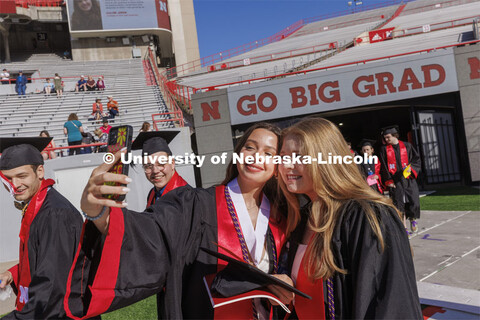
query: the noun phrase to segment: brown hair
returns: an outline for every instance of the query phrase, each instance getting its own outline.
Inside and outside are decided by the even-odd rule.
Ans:
[[[71,113],[68,117],[68,121],[77,120],[78,120],[78,117],[76,113]]]
[[[150,123],[148,122],[144,122],[142,125],[141,130],[144,131],[148,131],[150,128]]]
[[[336,224],[341,215],[343,207],[352,200],[356,201],[362,208],[379,242],[382,251],[384,247],[384,242],[379,223],[375,211],[375,206],[384,205],[396,210],[390,201],[370,188],[361,174],[356,163],[345,164],[306,164],[305,172],[312,177],[313,188],[318,197],[312,201],[311,211],[308,226],[315,234],[305,254],[307,263],[305,271],[311,280],[330,277],[336,272],[344,273],[348,272],[337,266],[331,247],[332,238]],[[317,117],[311,117],[303,120],[284,130],[283,137],[292,136],[298,138],[301,144],[300,149],[301,154],[317,158],[318,154],[337,156],[352,156],[345,140],[337,127],[331,122],[325,119]],[[295,194],[289,192],[284,182],[280,179],[279,185],[285,196],[288,206],[287,234],[291,233],[297,226],[300,220],[299,203]]]
[[[50,137],[49,132],[46,130],[42,130],[39,135],[40,137],[42,134],[46,134],[47,137]]]
[[[234,153],[239,154],[246,143],[248,139],[255,129],[263,129],[267,130],[271,132],[277,136],[277,144],[276,148],[278,153],[280,151],[281,143],[281,131],[279,127],[273,124],[268,123],[264,122],[261,122],[251,126],[247,129],[239,140],[238,140],[234,149]],[[275,215],[278,210],[278,203],[284,203],[284,199],[282,194],[276,191],[278,190],[277,184],[277,180],[274,175],[265,184],[262,191],[269,200],[273,209],[272,211]],[[228,165],[227,168],[225,177],[221,184],[225,185],[232,180],[238,176],[238,170],[236,164],[234,164],[232,159]]]

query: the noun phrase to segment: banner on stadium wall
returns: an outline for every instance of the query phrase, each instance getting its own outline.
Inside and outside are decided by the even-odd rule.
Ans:
[[[392,39],[392,33],[395,28],[393,27],[391,28],[389,28],[371,31],[369,33],[369,39],[370,43],[373,43],[382,41],[390,39]]]
[[[146,29],[164,29],[171,30],[170,21],[167,6],[167,0],[89,0],[85,1],[77,0],[67,0],[67,10],[70,29],[71,33],[90,31],[108,31]]]
[[[393,101],[458,91],[458,85],[454,57],[452,49],[446,49],[439,52],[406,57],[368,64],[361,67],[356,66],[316,72],[305,75],[227,88],[227,92],[231,123],[233,125],[321,112]]]

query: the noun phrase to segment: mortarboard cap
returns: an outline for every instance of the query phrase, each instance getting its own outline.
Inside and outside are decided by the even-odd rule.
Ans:
[[[215,251],[202,247],[201,250],[224,261],[228,262],[227,266],[220,272],[216,276],[211,285],[211,288],[214,293],[220,296],[229,297],[245,293],[246,292],[266,287],[269,285],[277,285],[296,294],[308,299],[312,298],[301,291],[277,278],[276,278],[252,265]]]
[[[393,125],[389,126],[382,128],[381,135],[383,136],[387,134],[390,134],[399,133],[399,129],[398,125]]]
[[[132,150],[136,150],[143,149],[142,153],[149,155],[159,152],[165,152],[169,155],[173,154],[172,153],[168,145],[175,137],[180,131],[169,131],[165,130],[163,131],[159,131],[141,132],[134,141],[132,145]]]
[[[363,140],[359,143],[358,148],[361,148],[365,146],[369,146],[373,147],[374,146],[376,142],[375,140],[367,139],[361,139]]]
[[[0,170],[8,170],[27,165],[43,165],[44,161],[41,152],[50,142],[54,138],[50,137],[4,137],[0,139],[0,153],[2,154],[0,158]]]

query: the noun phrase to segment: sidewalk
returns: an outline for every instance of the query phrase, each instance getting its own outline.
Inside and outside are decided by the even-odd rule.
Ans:
[[[480,211],[422,211],[419,223],[419,232],[411,237],[410,241],[414,254],[414,262],[419,293],[422,304],[437,306],[436,313],[428,319],[480,319],[480,311]]]

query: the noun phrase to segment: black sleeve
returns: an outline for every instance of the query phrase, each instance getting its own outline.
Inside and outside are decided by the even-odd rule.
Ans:
[[[67,209],[49,209],[40,211],[31,225],[28,246],[28,252],[30,265],[31,281],[28,290],[29,299],[21,311],[13,311],[3,319],[53,319],[64,318],[63,298],[65,294],[66,284],[71,264],[74,258],[75,250],[79,241],[82,224],[82,218],[78,212]]]
[[[405,143],[407,150],[408,155],[409,163],[410,164],[412,169],[413,177],[417,178],[421,170],[421,160],[419,154],[416,149],[413,145],[407,142],[405,142]]]
[[[340,312],[342,318],[355,319],[422,319],[420,304],[416,284],[412,254],[406,233],[402,223],[394,210],[383,205],[376,205],[376,211],[379,219],[385,246],[383,252],[377,238],[363,210],[358,203],[350,207],[344,215],[333,239],[337,249],[337,259],[341,267],[347,270],[347,274],[336,276],[335,295],[335,303],[339,302],[339,309],[335,306],[336,310]]]
[[[180,268],[195,259],[200,244],[202,207],[194,189],[190,187],[182,187],[171,191],[144,212],[140,213],[124,209],[112,208],[110,214],[110,222],[107,236],[103,239],[92,223],[86,223],[79,256],[75,261],[69,279],[66,299],[67,316],[90,317],[126,306],[143,299],[163,289],[169,269],[173,266]],[[87,286],[89,290],[81,297]]]

